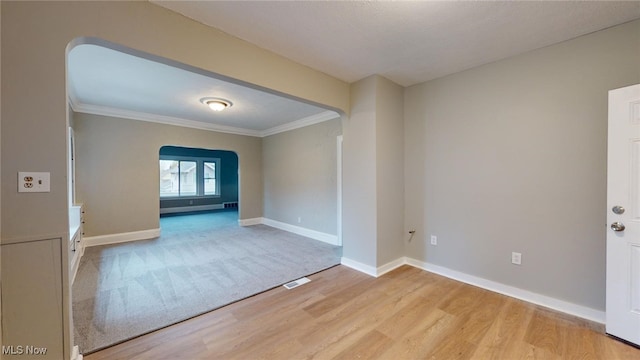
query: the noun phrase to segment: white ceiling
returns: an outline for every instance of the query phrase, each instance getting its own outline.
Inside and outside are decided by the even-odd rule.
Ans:
[[[303,64],[348,82],[353,82],[374,74],[379,74],[403,86],[412,85],[573,38],[635,19],[640,18],[640,1],[347,1],[150,1]]]
[[[379,74],[403,86],[408,86],[566,40],[635,19],[640,18],[640,1],[621,2],[577,1],[526,2],[514,1],[471,2],[433,1],[313,1],[151,1],[156,4],[177,12],[298,62],[348,82],[353,82],[374,74]],[[335,118],[338,114],[318,107],[220,79],[202,71],[187,71],[188,66],[171,66],[170,60],[157,62],[143,54],[136,56],[105,47],[85,44],[75,47],[69,54],[69,90],[72,106],[76,111],[123,117],[254,136],[263,136]],[[223,97],[234,103],[230,109],[215,114],[198,101],[207,96]]]
[[[337,113],[276,95],[165,64],[97,45],[83,44],[73,48],[68,55],[68,68],[69,90],[72,106],[76,111],[173,124],[204,129],[256,136],[263,136],[296,127],[336,118]],[[205,97],[220,97],[231,101],[234,105],[221,112],[214,112],[199,101]]]

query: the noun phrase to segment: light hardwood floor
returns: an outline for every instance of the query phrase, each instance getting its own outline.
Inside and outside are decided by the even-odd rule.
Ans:
[[[291,290],[277,288],[181,323],[86,356],[85,360],[114,359],[632,359],[640,359],[640,350],[605,335],[602,325],[560,313],[407,266],[401,267],[379,278],[373,278],[343,266],[337,266],[309,277],[311,282]]]

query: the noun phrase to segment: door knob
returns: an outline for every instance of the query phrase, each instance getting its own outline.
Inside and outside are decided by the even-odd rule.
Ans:
[[[625,230],[625,225],[619,222],[615,222],[611,224],[611,229],[617,232],[620,232]]]
[[[612,212],[619,215],[623,214],[625,212],[625,208],[622,206],[617,205],[612,208]]]

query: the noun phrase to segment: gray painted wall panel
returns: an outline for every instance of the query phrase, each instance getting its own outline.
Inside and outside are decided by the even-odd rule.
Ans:
[[[404,256],[404,242],[407,237],[404,230],[404,149],[403,88],[384,77],[377,77],[376,134],[376,140],[377,212],[377,266],[381,266]]]
[[[600,310],[604,309],[605,276],[607,91],[640,82],[640,20],[409,88],[405,90],[406,226],[417,228],[416,240],[407,246],[407,256],[473,275]],[[522,252],[522,266],[511,265],[511,251]],[[430,233],[438,236],[438,246],[426,245]]]
[[[376,176],[376,76],[370,76],[351,85],[351,116],[343,122],[343,256],[347,258],[369,266],[376,266],[377,258],[377,217]]]
[[[3,354],[1,359],[63,359],[63,317],[62,270],[68,268],[62,266],[63,259],[62,254],[64,242],[60,239],[48,239],[15,244],[2,245],[2,304],[4,308],[2,321],[3,333],[3,345],[13,347],[9,350],[15,355]],[[30,354],[28,346],[39,348],[46,348],[46,353],[42,355]],[[24,264],[31,264],[25,268]]]
[[[270,136],[263,138],[264,217],[289,224],[333,235],[337,235],[337,136],[342,133],[341,118]]]

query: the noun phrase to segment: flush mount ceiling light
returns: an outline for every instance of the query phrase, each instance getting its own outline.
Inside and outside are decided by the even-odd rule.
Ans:
[[[220,98],[209,97],[205,97],[205,98],[200,99],[200,102],[208,106],[211,110],[216,111],[221,111],[232,106],[234,104],[228,100]]]

